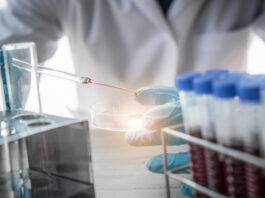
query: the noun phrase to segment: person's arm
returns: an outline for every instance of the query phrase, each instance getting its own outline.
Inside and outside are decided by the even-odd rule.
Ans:
[[[39,62],[42,62],[51,57],[54,53],[56,49],[57,45],[57,41],[62,35],[63,30],[61,22],[62,13],[64,5],[59,5],[66,1],[54,0],[7,0],[7,7],[1,10],[0,11],[0,46],[7,43],[28,42],[35,42],[37,49]]]

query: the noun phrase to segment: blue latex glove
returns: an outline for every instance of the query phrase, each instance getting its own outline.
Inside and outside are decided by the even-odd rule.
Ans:
[[[181,107],[179,101],[179,97],[177,89],[173,87],[157,86],[152,86],[148,87],[144,87],[137,90],[138,96],[134,98],[139,102],[143,104],[158,105],[147,112],[142,116],[144,130],[138,130],[130,131],[126,133],[126,139],[129,144],[136,146],[158,145],[162,143],[161,142],[160,128],[181,123],[183,122],[182,118],[182,114]],[[189,155],[188,151],[183,153],[169,154],[168,157],[168,169],[172,169],[178,167],[189,164]],[[163,160],[162,155],[152,157],[146,164],[148,170],[157,173],[163,173]],[[178,140],[174,136],[167,135],[167,141],[168,145],[178,145],[185,144],[185,141]],[[181,192],[185,195],[189,196],[193,196],[193,191],[190,187],[183,185],[181,188]]]
[[[22,106],[20,98],[19,89],[19,81],[21,77],[22,73],[17,67],[10,67],[9,74],[10,74],[10,78],[12,89],[13,94],[14,106],[16,109],[19,108],[23,107]],[[0,47],[0,61],[1,73],[3,82],[3,86],[5,95],[6,103],[7,110],[10,110],[10,106],[7,86],[7,82],[5,73],[4,60],[3,53]],[[11,56],[12,55],[8,56],[8,60],[9,64],[12,64],[12,60]]]

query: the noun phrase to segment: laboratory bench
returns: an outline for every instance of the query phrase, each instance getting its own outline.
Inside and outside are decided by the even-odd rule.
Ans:
[[[165,183],[163,174],[156,174],[151,172],[146,169],[146,165],[147,160],[156,155],[162,154],[161,146],[153,146],[135,147],[127,144],[123,132],[117,132],[102,130],[91,130],[92,156],[94,174],[95,184],[96,198],[145,198],[149,197],[156,198],[162,198],[166,197]],[[179,190],[181,185],[179,182],[171,181],[171,192],[174,197],[180,198],[184,198],[187,196],[182,195]],[[188,150],[187,145],[182,146],[172,146],[168,147],[168,152],[183,152]]]

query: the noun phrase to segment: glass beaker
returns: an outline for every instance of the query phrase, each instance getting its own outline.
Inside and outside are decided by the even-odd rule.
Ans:
[[[3,45],[2,49],[3,53],[4,64],[1,68],[1,78],[3,86],[3,91],[4,93],[6,110],[21,110],[28,111],[36,113],[41,113],[42,111],[40,99],[39,84],[39,77],[37,73],[37,56],[35,43],[23,43],[9,44]]]

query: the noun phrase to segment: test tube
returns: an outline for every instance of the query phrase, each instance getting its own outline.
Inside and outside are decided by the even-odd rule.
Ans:
[[[180,99],[184,121],[185,130],[189,135],[194,136],[198,138],[202,138],[201,130],[200,125],[200,117],[198,105],[196,96],[194,92],[193,83],[193,79],[200,76],[200,73],[186,73],[181,75],[177,76],[177,84],[179,91]],[[204,152],[204,148],[193,144],[189,143],[190,151],[190,157],[192,173],[193,180],[200,185],[207,186],[207,179],[205,163]],[[199,192],[195,191],[195,198],[206,198],[209,197]]]
[[[197,95],[200,112],[202,137],[207,140],[216,143],[216,135],[214,123],[214,99],[212,95],[213,91],[212,87],[214,80],[219,76],[207,75],[195,79],[193,83],[194,83],[194,88]],[[205,148],[205,154],[206,170],[208,182],[208,186],[210,189],[222,194],[226,194],[224,177],[223,176],[223,165],[219,159],[219,153],[215,152]]]
[[[215,107],[215,120],[216,134],[217,142],[222,145],[238,150],[243,151],[243,145],[242,134],[238,127],[238,118],[237,120],[239,106],[238,101],[235,97],[236,97],[236,90],[237,82],[234,80],[222,80],[214,83]],[[242,198],[246,197],[245,178],[244,163],[227,156],[220,155],[220,160],[223,161],[223,167],[225,179],[226,190],[229,197]]]
[[[261,105],[262,106],[261,111],[261,118],[265,118],[265,75],[254,75],[256,79],[257,77],[259,82],[260,87],[260,91]],[[261,152],[262,157],[265,157],[265,123],[264,119],[260,119],[262,128],[261,138],[261,142],[260,146]]]
[[[262,107],[260,112],[261,114],[260,119],[261,133],[259,138],[260,142],[259,149],[260,147],[260,154],[262,158],[265,158],[265,120],[264,122],[265,114],[265,75],[262,76],[264,76],[264,80],[260,83],[262,83],[260,86],[260,91],[261,103],[261,107]],[[263,185],[265,185],[265,169],[264,171],[263,169],[261,174],[263,178],[263,182],[262,180]]]
[[[238,118],[240,122],[240,130],[242,131],[243,137],[244,148],[245,152],[249,153],[256,156],[261,156],[260,147],[260,139],[262,131],[261,120],[261,114],[262,110],[260,93],[260,87],[258,84],[248,83],[241,83],[238,89],[238,93],[240,101],[239,106],[240,104],[240,113]],[[264,177],[261,169],[254,166],[246,163],[245,166],[245,170],[247,193],[247,198],[261,198],[265,197],[264,181]]]
[[[186,73],[178,75],[177,76],[176,81],[176,85],[179,91],[180,103],[181,103],[183,118],[184,116],[184,126],[186,131],[188,131],[189,127],[189,123],[188,110],[190,106],[196,106],[196,101],[195,94],[193,89],[193,85],[192,83],[194,78],[198,77],[202,74],[195,72],[191,73]]]
[[[16,196],[16,194],[14,188],[14,183],[15,185],[13,178],[11,165],[10,154],[9,144],[8,142],[9,128],[8,124],[5,120],[1,120],[0,125],[0,197],[11,198],[15,198]]]

